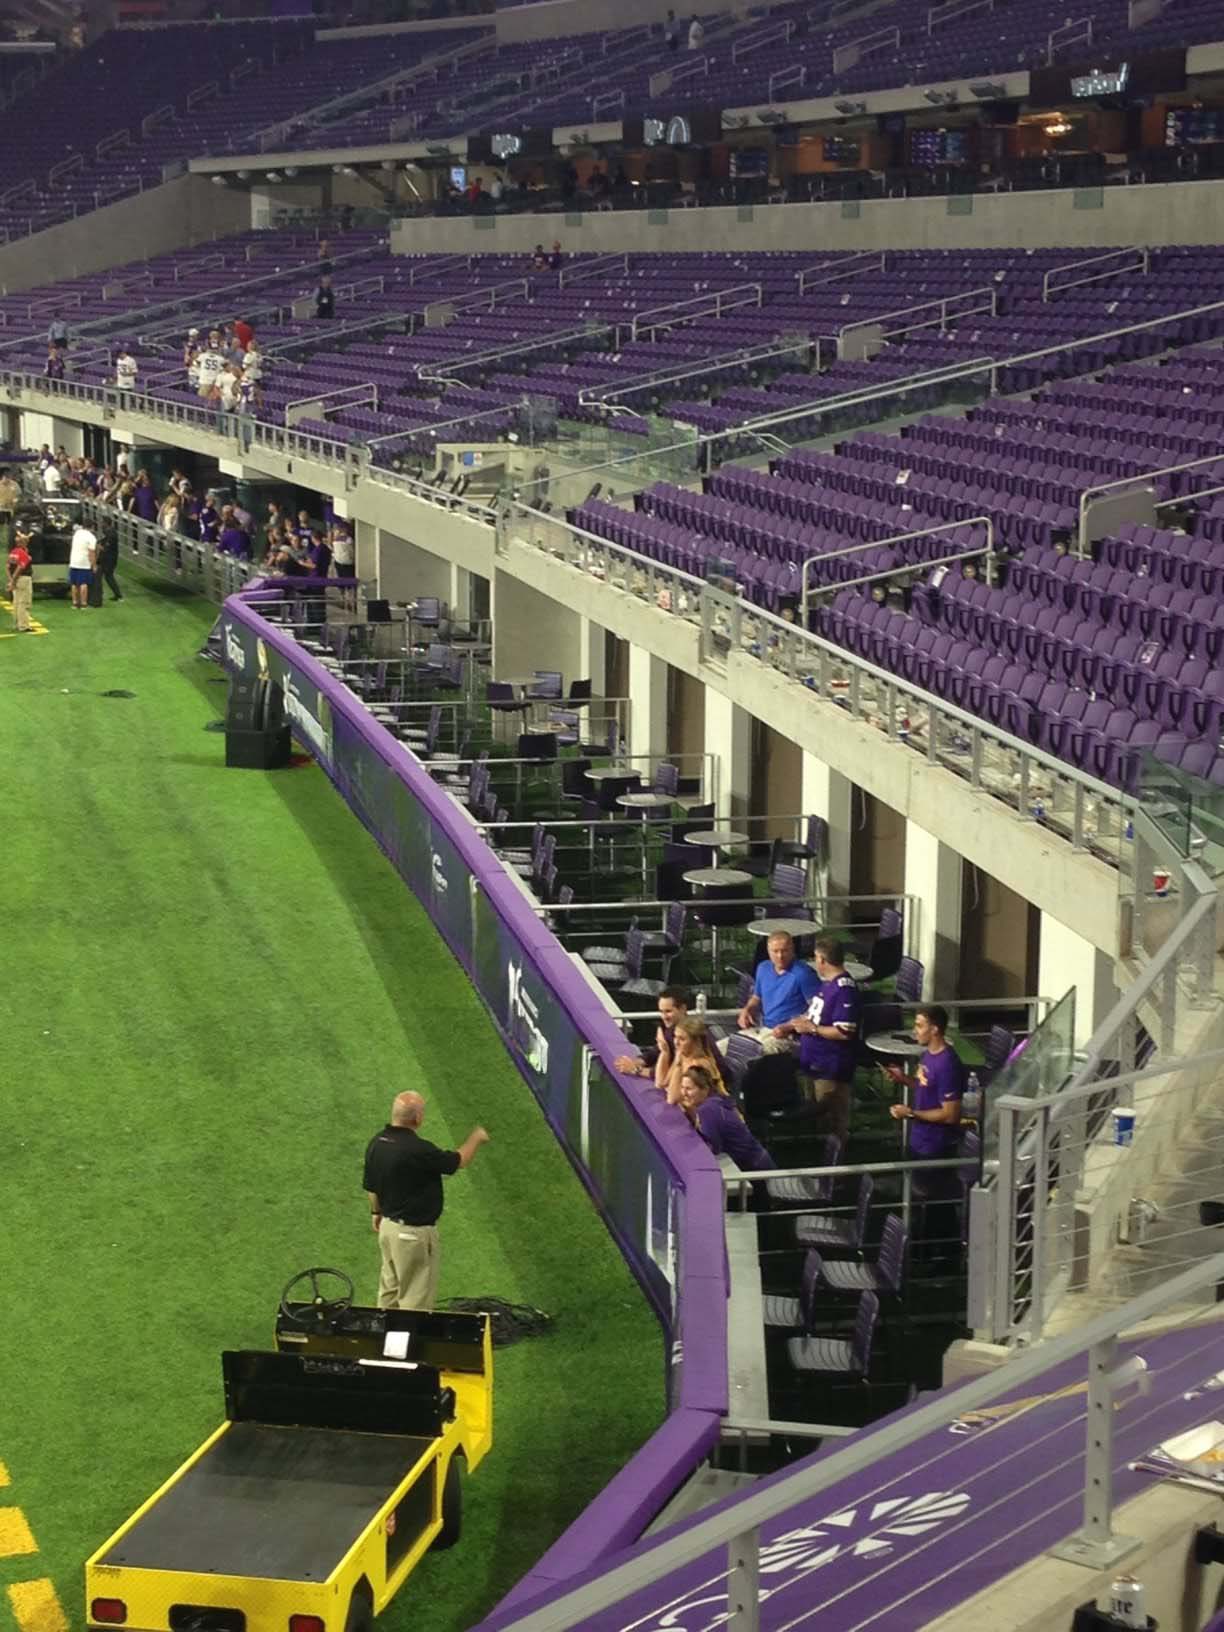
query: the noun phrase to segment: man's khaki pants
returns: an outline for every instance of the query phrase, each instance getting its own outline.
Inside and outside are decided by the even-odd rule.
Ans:
[[[15,629],[19,632],[26,631],[30,628],[30,616],[32,601],[33,580],[31,576],[21,576],[14,579],[13,598],[13,612]]]
[[[379,1242],[382,1262],[378,1298],[379,1308],[432,1310],[435,1301],[440,1257],[437,1227],[401,1224],[384,1216],[379,1225]]]
[[[808,1079],[808,1093],[811,1100],[821,1107],[825,1123],[825,1131],[836,1136],[841,1142],[843,1156],[849,1139],[851,1100],[851,1084],[828,1079]]]

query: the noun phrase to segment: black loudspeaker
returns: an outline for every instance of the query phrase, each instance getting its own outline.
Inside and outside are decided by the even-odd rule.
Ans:
[[[290,727],[286,724],[273,731],[232,729],[227,727],[225,735],[225,763],[228,768],[243,768],[267,770],[284,768],[289,764],[291,755]]]
[[[262,679],[249,679],[231,674],[226,709],[226,729],[242,731],[276,731],[283,724],[283,693],[276,683]]]

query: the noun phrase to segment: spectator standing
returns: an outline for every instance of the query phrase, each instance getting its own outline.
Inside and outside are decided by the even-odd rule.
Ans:
[[[146,522],[154,522],[157,516],[157,503],[156,494],[147,471],[141,470],[136,476],[133,497],[133,513]]]
[[[820,985],[804,1016],[798,1017],[782,1028],[798,1037],[799,1069],[809,1077],[811,1097],[822,1107],[828,1119],[828,1130],[840,1139],[844,1150],[849,1134],[851,1087],[854,1072],[861,1003],[858,987],[844,967],[845,951],[841,943],[832,937],[823,937],[815,943],[814,962]]]
[[[616,1069],[626,1074],[644,1077],[653,1077],[656,1064],[664,1048],[671,1050],[674,1046],[674,1029],[679,1020],[686,1018],[691,1006],[691,995],[687,989],[679,986],[663,988],[656,1002],[660,1020],[654,1044],[641,1050],[640,1056],[621,1055],[615,1061]]]
[[[332,319],[335,314],[335,295],[331,282],[331,277],[329,273],[323,273],[315,297],[316,319]]]
[[[787,1052],[795,1046],[794,1035],[787,1024],[803,1014],[821,986],[816,971],[807,964],[796,960],[793,939],[785,933],[770,935],[767,944],[768,961],[758,964],[752,993],[737,1017],[739,1028],[756,1037],[766,1053]]]
[[[673,1041],[670,1047],[662,1043],[655,1068],[655,1085],[664,1090],[669,1104],[678,1104],[681,1100],[681,1082],[684,1074],[693,1066],[699,1066],[711,1072],[717,1084],[717,1093],[726,1094],[728,1090],[724,1075],[723,1063],[704,1020],[698,1014],[676,1019],[673,1029]]]
[[[32,558],[29,548],[32,535],[17,527],[12,548],[8,551],[7,566],[7,585],[9,598],[12,604],[15,633],[30,632],[33,582],[32,571]]]
[[[560,242],[554,241],[549,257],[548,263],[550,268],[555,271],[559,271],[563,264],[563,255]]]
[[[12,522],[14,514],[21,498],[21,489],[11,474],[5,472],[0,478],[0,526],[6,526]]]
[[[97,562],[97,539],[95,534],[79,522],[71,537],[68,575],[73,609],[87,609],[89,592]]]
[[[116,580],[115,573],[119,558],[119,549],[118,534],[115,528],[109,526],[104,532],[97,550],[96,566],[98,575],[110,589],[113,602],[121,601],[123,597]]]
[[[964,1067],[955,1049],[945,1038],[949,1015],[942,1005],[933,1004],[920,1007],[915,1015],[914,1038],[925,1049],[912,1076],[896,1065],[885,1067],[887,1077],[911,1090],[909,1102],[891,1105],[890,1114],[895,1119],[910,1122],[907,1156],[914,1161],[932,1161],[955,1156],[959,1144],[961,1111],[965,1079]],[[914,1173],[913,1193],[924,1203],[920,1234],[925,1250],[937,1252],[960,1239],[957,1207],[960,1197],[959,1172],[955,1168]]]
[[[124,344],[115,360],[116,384],[120,391],[132,391],[135,387],[138,374],[138,365],[129,348]]]
[[[493,178],[490,186],[489,195],[495,204],[499,203],[503,200],[505,191],[505,184],[501,174],[497,173]]]
[[[210,332],[208,343],[200,352],[196,361],[198,395],[203,400],[211,400],[215,397],[220,378],[225,366],[225,357],[222,347],[220,331],[215,329]]]
[[[213,494],[207,493],[199,515],[201,541],[215,546],[219,541],[221,522],[221,513],[213,502]]]
[[[60,380],[65,379],[65,355],[63,351],[51,344],[48,348],[48,357],[43,371],[46,378]]]
[[[60,353],[66,353],[69,343],[69,333],[67,323],[61,318],[54,318],[50,324],[48,334],[48,344]]]
[[[53,498],[60,495],[63,485],[63,478],[58,465],[52,460],[43,467],[42,478],[43,488],[46,495]]]
[[[735,1103],[720,1086],[718,1076],[707,1066],[695,1063],[684,1070],[679,1090],[679,1102],[685,1113],[714,1155],[727,1154],[742,1171],[767,1171],[778,1165],[768,1151],[751,1133]]]
[[[264,358],[253,336],[244,356],[242,373],[243,383],[247,389],[248,401],[252,401],[258,406],[262,406],[263,400],[262,380]]]
[[[356,577],[354,540],[352,534],[346,527],[334,524],[331,530],[331,553],[332,565],[335,576],[342,579],[352,579]],[[343,593],[344,604],[352,609],[356,603],[355,590],[346,589]]]
[[[665,43],[669,51],[674,52],[678,50],[680,39],[680,28],[674,10],[668,9],[664,30]]]
[[[157,524],[167,531],[178,532],[180,523],[180,509],[181,501],[177,490],[172,487],[163,500],[157,514]]]
[[[688,28],[688,50],[693,51],[700,50],[703,46],[705,34],[704,28],[697,14],[693,14]]]
[[[238,524],[232,505],[226,505],[222,507],[219,543],[219,547],[223,552],[245,560],[251,557],[251,540],[246,531]]]
[[[233,321],[232,327],[235,340],[245,355],[250,348],[254,340],[254,329],[248,322],[242,319],[237,319]]]
[[[537,243],[533,252],[532,260],[532,264],[534,268],[541,270],[547,269],[548,265],[548,259],[542,243]]]
[[[365,1154],[363,1181],[371,1211],[372,1227],[379,1240],[381,1267],[378,1298],[379,1308],[433,1309],[441,1263],[437,1225],[444,1206],[442,1179],[468,1166],[490,1135],[478,1125],[456,1150],[443,1150],[422,1138],[419,1131],[425,1117],[425,1102],[420,1094],[408,1092],[395,1097],[389,1123],[370,1141]]]

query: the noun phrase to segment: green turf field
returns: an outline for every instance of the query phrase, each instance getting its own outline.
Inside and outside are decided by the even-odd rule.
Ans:
[[[378,1262],[359,1177],[362,1151],[398,1089],[419,1088],[430,1099],[425,1132],[445,1145],[483,1120],[493,1141],[448,1187],[440,1296],[493,1293],[553,1312],[556,1334],[496,1353],[495,1449],[470,1484],[463,1544],[422,1563],[381,1625],[424,1632],[466,1628],[498,1599],[650,1433],[664,1412],[660,1332],[458,966],[370,839],[313,766],[271,774],[224,770],[222,735],[205,731],[225,698],[218,670],[195,657],[214,613],[198,600],[126,578],[127,600],[79,615],[61,601],[35,603],[49,634],[0,640],[0,804],[4,817],[4,1311],[0,1390],[0,1458],[12,1481],[0,1501],[22,1508],[40,1551],[0,1558],[0,1586],[49,1574],[74,1630],[82,1624],[82,1561],[221,1420],[220,1349],[267,1345],[281,1283],[308,1263],[346,1267],[372,1303]],[[0,1590],[0,1629],[17,1624]]]

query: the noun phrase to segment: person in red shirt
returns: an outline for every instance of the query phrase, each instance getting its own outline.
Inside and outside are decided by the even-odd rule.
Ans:
[[[251,325],[244,320],[238,319],[233,322],[232,328],[235,339],[244,352],[248,350],[254,337],[254,331]]]
[[[16,632],[31,632],[30,614],[32,603],[32,558],[28,548],[31,535],[18,529],[15,535],[15,542],[8,555],[7,562],[8,593],[12,603],[14,622]]]

